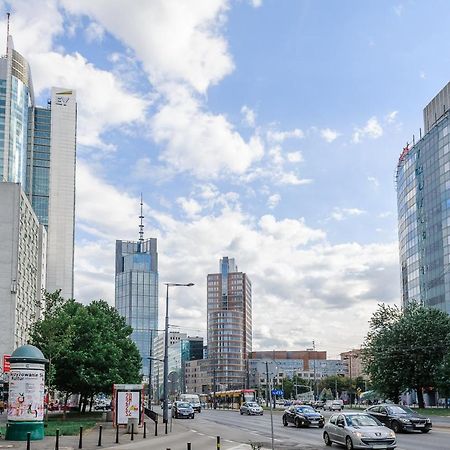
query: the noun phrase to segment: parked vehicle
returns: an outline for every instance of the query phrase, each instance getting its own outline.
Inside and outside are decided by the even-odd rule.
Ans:
[[[344,407],[343,401],[341,400],[327,400],[323,406],[324,411],[325,410],[334,411],[341,411]]]
[[[316,400],[318,401],[314,401],[312,405],[315,409],[319,409],[324,407],[325,401],[321,400]]]
[[[195,415],[194,410],[192,406],[189,402],[180,401],[176,401],[173,405],[172,410],[172,417],[177,418],[183,418],[181,417],[194,419]]]
[[[378,420],[385,425],[393,429],[397,433],[404,431],[420,430],[423,433],[428,433],[432,427],[431,419],[417,413],[408,407],[394,404],[381,404],[379,405],[375,405],[366,409],[365,412]]]
[[[240,413],[241,415],[245,414],[250,415],[263,415],[263,408],[255,402],[245,402],[241,405],[240,409]]]
[[[185,393],[180,395],[180,401],[183,401],[191,403],[192,407],[193,407],[194,411],[201,412],[201,405],[199,396],[196,394],[187,394]]]
[[[294,405],[286,409],[282,417],[283,425],[286,426],[290,423],[294,424],[297,427],[308,427],[312,425],[316,425],[320,428],[323,428],[325,420],[323,416],[308,405]]]
[[[376,419],[370,415],[365,413],[358,413],[342,412],[331,415],[329,422],[325,426],[323,434],[323,438],[326,445],[331,446],[334,442],[345,446],[347,450],[360,449],[386,449],[391,450],[396,448],[396,437],[395,432],[384,426]]]

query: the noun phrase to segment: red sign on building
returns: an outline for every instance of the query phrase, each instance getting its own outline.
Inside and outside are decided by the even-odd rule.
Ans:
[[[10,356],[12,355],[4,354],[3,357],[3,373],[10,372]]]

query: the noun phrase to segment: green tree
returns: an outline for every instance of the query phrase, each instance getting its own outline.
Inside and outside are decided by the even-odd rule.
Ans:
[[[423,388],[436,385],[438,370],[441,366],[447,351],[450,340],[450,316],[446,313],[433,308],[427,308],[416,302],[412,302],[403,310],[395,306],[381,305],[371,318],[369,332],[365,340],[362,356],[373,386],[376,390],[397,403],[401,392],[408,389],[415,389],[417,393],[419,406],[424,408]]]
[[[60,297],[59,292],[45,295],[45,311],[42,319],[35,324],[31,331],[31,343],[40,348],[51,363],[49,385],[66,393],[66,400],[71,393],[80,393],[85,408],[88,398],[100,392],[110,392],[114,383],[136,383],[141,381],[140,371],[141,361],[138,349],[129,337],[132,331],[115,309],[102,300],[94,301],[88,305],[83,305],[72,299],[66,301]]]
[[[436,382],[436,386],[439,392],[440,397],[445,398],[445,405],[448,409],[448,400],[450,397],[450,353],[447,353],[444,358],[442,363],[437,372]]]

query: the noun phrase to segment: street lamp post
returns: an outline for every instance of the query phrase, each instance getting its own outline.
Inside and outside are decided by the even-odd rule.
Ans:
[[[168,337],[169,319],[168,315],[169,293],[169,286],[181,286],[190,287],[194,285],[194,283],[180,284],[182,283],[164,283],[166,286],[166,299],[165,322],[165,331],[164,354],[164,367],[163,372],[164,376],[163,395],[163,423],[165,423],[165,435],[168,431],[168,375],[169,371],[168,364]]]

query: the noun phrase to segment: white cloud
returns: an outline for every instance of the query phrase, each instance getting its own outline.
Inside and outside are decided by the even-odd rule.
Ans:
[[[374,187],[378,188],[380,183],[379,184],[379,180],[375,177],[371,176],[369,176],[368,175],[367,180],[374,185]]]
[[[292,172],[283,172],[285,173],[281,173],[279,178],[276,182],[277,184],[294,185],[301,185],[308,184],[312,183],[313,179],[304,179],[297,177],[299,176]]]
[[[254,127],[256,122],[256,115],[254,111],[250,108],[245,105],[241,108],[241,113],[243,116],[243,122],[250,127]]]
[[[205,93],[209,86],[217,83],[235,68],[228,52],[227,43],[221,33],[228,5],[227,0],[209,0],[205,2],[181,2],[177,0],[156,0],[149,2],[133,2],[125,4],[121,2],[112,2],[108,0],[79,0],[75,3],[71,0],[61,0],[64,7],[73,14],[88,15],[93,18],[111,33],[133,49],[149,75],[152,83],[158,85],[168,82],[181,82],[186,83],[199,92]]]
[[[287,131],[269,130],[266,137],[269,142],[277,143],[281,143],[288,139],[296,138],[299,139],[304,137],[304,132],[297,128],[289,131]]]
[[[105,33],[105,29],[100,25],[96,22],[90,22],[85,31],[86,38],[88,42],[92,43],[93,42],[101,42],[103,39]]]
[[[386,115],[385,119],[388,124],[391,124],[395,122],[397,118],[398,114],[398,111],[392,111]]]
[[[419,73],[419,77],[422,79],[426,79],[426,75],[425,71],[421,70]]]
[[[171,165],[177,171],[189,171],[201,178],[215,177],[223,173],[244,173],[252,163],[261,159],[264,153],[263,143],[257,135],[253,135],[247,142],[235,131],[233,126],[224,115],[219,114],[215,115],[203,110],[198,101],[184,88],[174,86],[168,94],[168,100],[153,117],[151,123],[152,136],[156,142],[165,144],[165,148],[161,154],[160,158]]]
[[[340,135],[340,133],[335,130],[333,130],[329,128],[325,128],[325,129],[320,130],[321,137],[326,141],[329,143],[330,143],[337,139]]]
[[[393,8],[395,14],[400,17],[401,16],[403,15],[404,9],[404,5],[402,4],[397,4],[399,5],[395,5]]]
[[[180,197],[176,200],[183,210],[189,217],[193,217],[199,214],[202,210],[202,208],[200,204],[194,199],[190,198],[191,199],[187,199],[184,197]]]
[[[367,121],[366,125],[362,128],[355,128],[354,132],[352,136],[352,143],[359,143],[366,137],[373,139],[377,139],[383,135],[383,129],[378,120],[374,115]]]
[[[274,209],[279,203],[281,199],[281,196],[278,194],[272,194],[274,195],[270,195],[267,201],[267,205],[269,208],[270,209]]]
[[[259,8],[262,4],[262,0],[249,0],[250,4],[255,8]]]
[[[294,163],[298,163],[303,161],[303,156],[301,152],[299,151],[295,152],[291,152],[287,153],[287,157],[288,161]]]
[[[358,216],[362,215],[366,213],[366,211],[356,208],[343,208],[335,207],[332,212],[330,216],[330,218],[335,220],[337,221],[341,221],[346,219],[351,216]]]
[[[377,216],[380,218],[388,218],[393,216],[393,213],[390,211],[386,211],[381,213]]]

